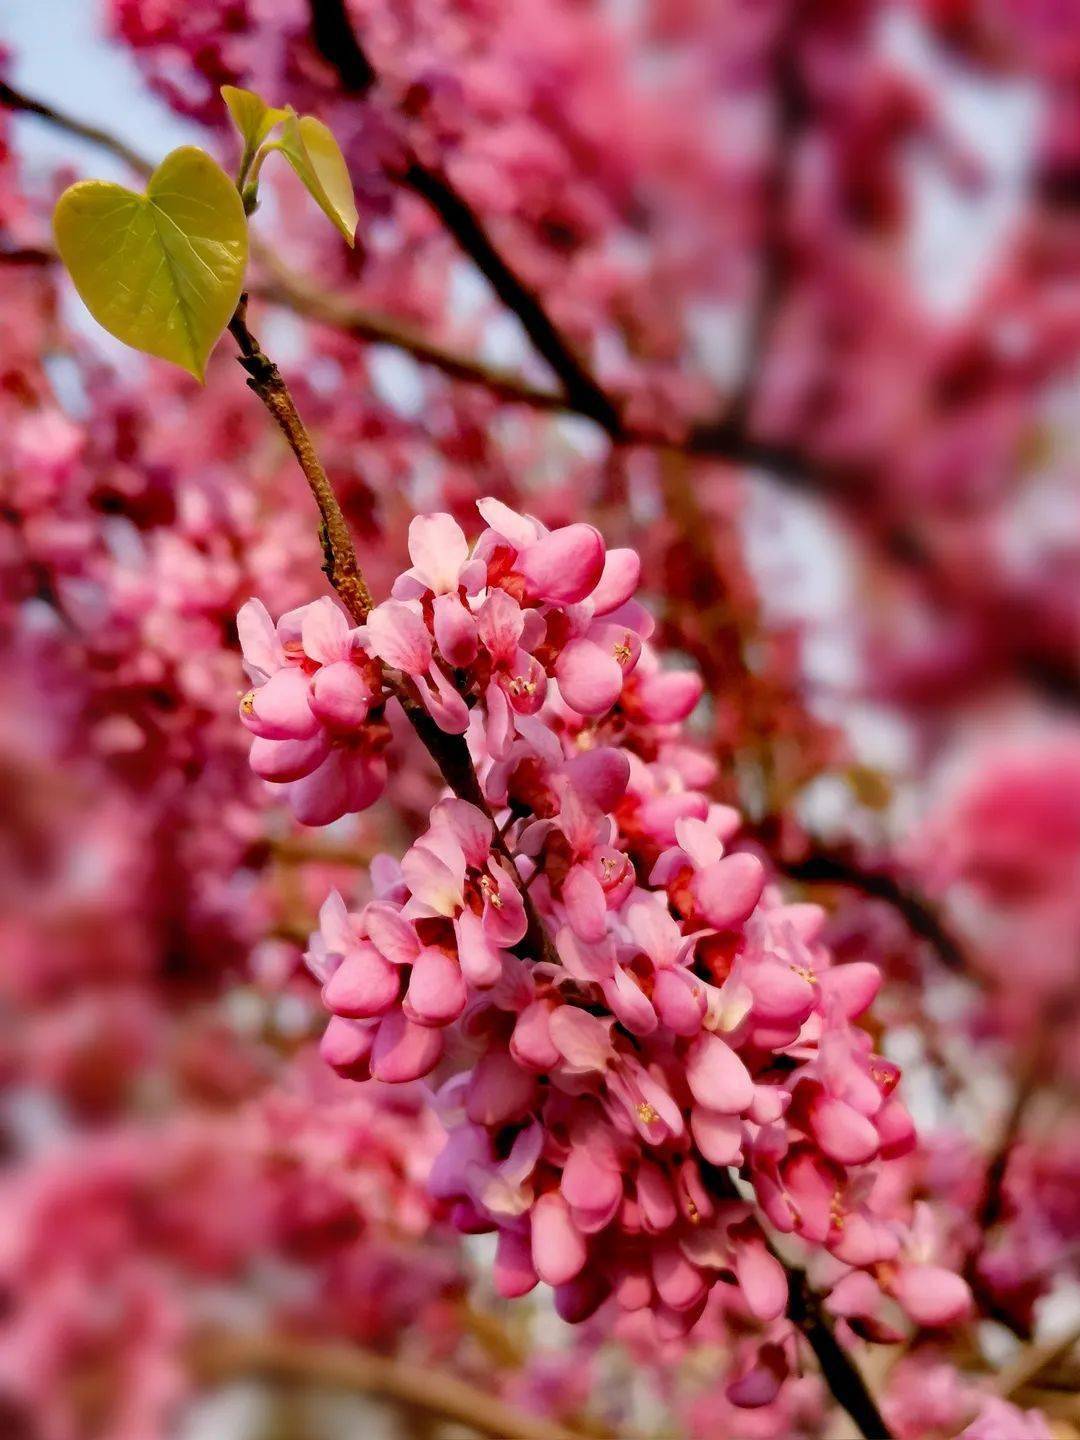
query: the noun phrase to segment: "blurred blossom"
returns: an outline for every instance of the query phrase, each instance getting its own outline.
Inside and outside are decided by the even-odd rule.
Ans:
[[[116,157],[44,120],[0,110],[0,1436],[14,1440],[169,1440],[203,1423],[216,1440],[413,1433],[417,1410],[393,1393],[335,1420],[320,1378],[328,1355],[392,1364],[422,1400],[452,1377],[490,1429],[491,1399],[568,1432],[812,1440],[854,1432],[798,1313],[799,1277],[898,1440],[1076,1440],[1079,1128],[1075,1104],[1080,983],[1080,411],[1080,18],[1069,7],[967,0],[619,4],[612,0],[107,0],[93,12],[70,1],[0,18],[0,76],[158,156],[184,140],[238,160],[219,86],[238,84],[325,120],[343,146],[361,212],[355,251],[325,224],[278,156],[267,159],[254,227],[316,299],[270,304],[264,260],[253,267],[252,325],[283,371],[341,503],[377,606],[359,625],[325,586],[316,515],[294,460],[221,342],[204,385],[114,345],[86,318],[49,254],[51,203],[73,177],[127,174]],[[388,689],[403,676],[441,755],[469,753],[476,790],[452,795]],[[578,377],[564,398],[530,337],[554,332]],[[310,1382],[289,1393],[265,1381],[263,1345]],[[469,216],[519,279],[526,301],[500,280]],[[352,28],[378,78],[362,95],[356,51],[333,17]],[[236,1380],[259,1404],[226,1406]]]

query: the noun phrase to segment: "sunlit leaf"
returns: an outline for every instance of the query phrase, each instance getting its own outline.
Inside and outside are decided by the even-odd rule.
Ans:
[[[257,93],[229,85],[223,85],[220,92],[245,143],[245,149],[252,152],[257,149],[273,128],[287,117],[287,110],[268,106]]]
[[[169,360],[203,380],[207,358],[233,312],[241,294],[248,247],[247,226],[241,199],[226,173],[200,148],[185,146],[172,151],[154,172],[143,195],[111,182],[84,180],[62,194],[53,218],[56,244],[78,292],[94,318],[115,337],[138,350]]]
[[[281,138],[276,144],[320,207],[345,237],[349,245],[353,245],[358,218],[351,181],[343,155],[332,133],[322,122],[311,116],[298,117],[291,111],[284,121]]]

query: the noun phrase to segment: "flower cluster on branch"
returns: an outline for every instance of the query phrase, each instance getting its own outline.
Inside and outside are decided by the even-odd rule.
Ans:
[[[881,1340],[895,1333],[889,1301],[920,1326],[950,1324],[968,1309],[965,1282],[934,1263],[933,1240],[875,1199],[875,1168],[907,1153],[915,1135],[896,1088],[899,1073],[860,1024],[881,980],[871,963],[834,964],[820,937],[825,913],[812,904],[785,904],[757,854],[738,847],[739,813],[708,798],[715,767],[684,728],[702,693],[694,673],[660,666],[649,613],[634,597],[640,567],[633,550],[607,550],[595,528],[577,523],[552,530],[490,498],[478,504],[486,525],[472,549],[450,515],[419,515],[410,526],[410,567],[358,628],[327,598],[272,620],[255,600],[242,609],[239,629],[256,687],[240,702],[257,774],[284,784],[303,817],[328,819],[371,803],[378,791],[377,753],[386,742],[384,666],[407,677],[442,732],[466,735],[487,809],[450,795],[436,803],[427,829],[399,860],[381,855],[372,868],[374,898],[355,914],[332,892],[307,956],[332,1016],[321,1049],[341,1075],[399,1083],[435,1075],[436,1103],[450,1134],[429,1182],[465,1232],[498,1231],[495,1283],[506,1297],[549,1283],[563,1318],[581,1321],[612,1295],[623,1310],[652,1309],[662,1334],[687,1333],[718,1281],[737,1286],[748,1315],[765,1326],[785,1314],[789,1285],[759,1219],[840,1261],[830,1307],[858,1330]],[[742,1391],[760,1404],[761,1386],[787,1373],[783,1350],[771,1345]],[[530,942],[526,892],[548,939],[538,952]]]

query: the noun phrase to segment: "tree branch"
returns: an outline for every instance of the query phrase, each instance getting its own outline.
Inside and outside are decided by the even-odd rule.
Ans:
[[[1004,1185],[1014,1146],[1019,1136],[1027,1109],[1036,1091],[1042,1056],[1034,1046],[1018,1077],[1011,1104],[1003,1122],[996,1144],[987,1164],[975,1217],[975,1223],[981,1239],[1001,1220],[1004,1206]]]
[[[254,1375],[377,1396],[465,1426],[479,1434],[501,1440],[581,1440],[582,1432],[569,1429],[555,1421],[521,1411],[472,1384],[427,1365],[412,1364],[355,1347],[273,1335],[217,1333],[191,1346],[190,1366],[205,1383],[220,1383],[242,1376]]]
[[[343,513],[290,394],[276,366],[264,353],[246,325],[247,297],[245,293],[227,327],[239,346],[239,361],[248,375],[248,385],[268,410],[286,438],[308,483],[320,513],[325,573],[357,625],[363,624],[374,605],[373,598],[361,571]]]
[[[779,9],[772,47],[771,63],[774,97],[773,135],[763,190],[763,230],[757,294],[746,339],[742,381],[738,391],[720,423],[742,431],[746,428],[753,405],[756,385],[782,297],[788,257],[788,216],[793,162],[797,133],[805,113],[805,97],[796,61],[798,41],[804,0],[791,0],[786,12]]]
[[[316,48],[336,72],[345,90],[354,95],[363,96],[374,86],[378,77],[359,43],[343,0],[311,0],[310,7],[312,34]]]
[[[619,410],[551,320],[538,297],[496,248],[478,214],[447,178],[411,155],[395,178],[422,198],[485,277],[502,303],[517,316],[534,347],[559,380],[572,409],[596,421],[614,439],[624,438],[624,428]],[[344,0],[310,0],[313,39],[321,54],[336,71],[344,91],[362,98],[368,94],[377,76],[350,22]]]
[[[778,862],[779,868],[790,878],[806,884],[839,885],[888,904],[900,914],[912,932],[930,944],[945,967],[953,971],[970,975],[974,973],[962,945],[928,899],[887,871],[862,866],[845,850],[815,847],[812,853],[798,861]]]
[[[405,351],[420,363],[432,366],[451,378],[481,387],[501,399],[546,411],[565,411],[572,408],[563,394],[538,387],[508,371],[485,364],[432,341],[407,324],[323,291],[287,268],[273,252],[263,245],[253,245],[253,253],[272,278],[252,284],[250,292],[269,302],[364,341],[387,345]]]
[[[1003,1217],[1005,1195],[1004,1190],[1009,1164],[1030,1103],[1037,1090],[1043,1059],[1041,1045],[1045,1037],[1040,1035],[1040,1043],[1031,1047],[1020,1067],[1010,1107],[1003,1120],[997,1140],[985,1166],[980,1192],[974,1210],[973,1221],[974,1243],[965,1257],[964,1276],[985,1313],[1025,1340],[1030,1338],[1030,1327],[1017,1319],[1003,1306],[982,1275],[979,1264],[987,1247],[990,1233]],[[1046,1016],[1049,1025],[1053,1017]]]
[[[812,1349],[830,1392],[855,1423],[865,1440],[892,1440],[892,1435],[859,1369],[840,1345],[823,1310],[820,1298],[810,1286],[804,1271],[786,1265],[789,1288],[788,1316],[806,1338]]]
[[[619,409],[588,371],[551,320],[534,291],[526,285],[496,249],[475,211],[446,178],[413,159],[404,172],[403,181],[437,213],[454,239],[485,276],[501,301],[517,316],[535,348],[562,383],[565,397],[576,412],[597,422],[615,441],[627,438]]]
[[[621,419],[619,398],[608,396],[580,365],[536,299],[496,253],[476,216],[458,196],[461,241],[471,237],[488,248],[476,260],[484,259],[504,277],[500,297],[522,318],[514,302],[541,310],[542,318],[533,317],[552,354],[559,352],[564,374],[547,357],[564,385],[563,392],[549,390],[437,344],[393,318],[382,316],[322,291],[289,270],[269,248],[254,240],[251,254],[270,271],[271,280],[253,283],[250,291],[307,318],[333,326],[361,339],[395,346],[460,381],[484,387],[507,400],[541,410],[574,413],[595,420],[617,441],[715,459],[768,471],[787,486],[809,492],[849,497],[865,490],[865,476],[853,470],[818,465],[794,446],[754,438],[730,416],[691,424],[682,439],[643,427],[630,427]],[[153,164],[117,138],[0,81],[0,105],[37,116],[59,130],[87,139],[124,161],[141,176],[152,174]],[[44,263],[54,258],[53,252],[37,248],[25,256],[21,248],[7,253],[15,263]],[[340,7],[340,0],[311,0],[312,5]]]
[[[894,1440],[858,1367],[836,1339],[831,1321],[824,1311],[820,1297],[810,1285],[806,1273],[801,1267],[786,1260],[767,1230],[762,1228],[766,1248],[785,1272],[788,1288],[787,1317],[806,1339],[814,1354],[827,1387],[835,1400],[853,1420],[864,1440]],[[718,1193],[726,1199],[741,1200],[745,1198],[733,1178],[733,1171],[708,1166]]]
[[[0,106],[35,116],[55,127],[86,140],[111,153],[144,178],[152,173],[154,166],[143,156],[112,133],[92,124],[78,120],[20,91],[6,82],[0,79]]]

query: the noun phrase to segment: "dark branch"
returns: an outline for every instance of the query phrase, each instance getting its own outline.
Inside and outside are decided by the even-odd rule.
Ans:
[[[931,945],[944,965],[951,970],[971,975],[972,971],[963,948],[932,904],[915,890],[905,885],[888,871],[864,867],[846,852],[819,849],[801,860],[779,864],[782,871],[791,878],[807,884],[839,885],[887,903],[900,914],[913,932]]]
[[[20,91],[6,82],[0,80],[0,105],[13,110],[36,116],[51,124],[107,150],[141,175],[148,176],[154,168],[144,157],[117,137],[104,129],[76,119]]]
[[[858,1369],[840,1345],[822,1309],[820,1298],[810,1287],[803,1270],[788,1267],[789,1294],[788,1315],[810,1344],[829,1389],[836,1400],[846,1411],[857,1426],[864,1440],[892,1440],[892,1434]]]
[[[752,310],[745,347],[742,382],[720,423],[742,431],[749,421],[758,381],[778,311],[782,303],[789,262],[788,228],[792,175],[798,133],[806,113],[805,96],[796,58],[804,0],[795,0],[786,11],[780,7],[772,47],[771,62],[774,109],[770,154],[764,179],[762,201],[762,232],[757,294]]]
[[[217,1333],[203,1336],[191,1345],[188,1358],[194,1374],[205,1383],[218,1385],[241,1376],[259,1375],[267,1378],[377,1396],[497,1440],[580,1440],[581,1432],[569,1429],[553,1420],[521,1411],[465,1380],[429,1365],[382,1355],[355,1346],[326,1343],[288,1335]]]
[[[475,262],[505,306],[517,316],[535,348],[556,374],[573,409],[598,423],[614,440],[626,437],[618,409],[581,362],[550,319],[536,295],[513,270],[496,249],[475,211],[444,177],[413,160],[404,173],[404,182],[429,204],[465,253]]]
[[[376,72],[359,44],[346,10],[344,0],[310,0],[312,33],[316,48],[337,72],[344,89],[353,94],[365,95],[377,81]]]
[[[33,268],[44,267],[53,264],[56,258],[55,253],[43,248],[0,243],[0,264]]]
[[[560,392],[535,386],[508,371],[482,363],[431,340],[406,323],[320,290],[287,268],[261,244],[252,250],[272,278],[252,284],[250,292],[276,305],[283,306],[308,319],[369,342],[388,345],[406,352],[419,362],[433,366],[453,379],[480,386],[499,399],[547,411],[565,411],[573,408]]]
[[[430,206],[462,249],[485,275],[499,299],[517,316],[538,354],[546,361],[559,380],[573,409],[599,423],[613,439],[623,438],[623,426],[619,411],[551,320],[538,297],[498,251],[478,215],[447,178],[412,156],[397,178]],[[351,26],[343,0],[310,0],[313,38],[322,55],[335,68],[345,91],[363,97],[369,91],[376,74]]]

